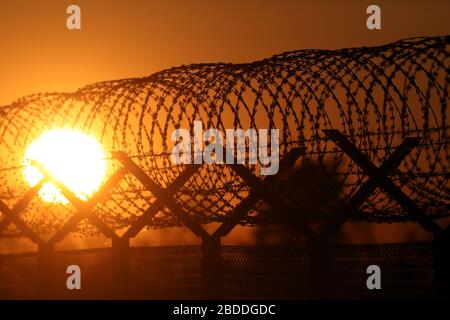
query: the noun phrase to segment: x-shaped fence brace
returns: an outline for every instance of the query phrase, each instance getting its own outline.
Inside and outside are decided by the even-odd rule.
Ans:
[[[200,237],[209,237],[207,231],[197,222],[179,205],[172,198],[180,189],[199,169],[201,165],[187,165],[184,171],[166,188],[160,188],[132,159],[122,152],[113,152],[113,158],[117,159],[125,166],[117,170],[89,200],[85,201],[80,200],[72,191],[56,178],[40,163],[33,161],[32,165],[38,168],[45,177],[27,193],[17,204],[13,209],[9,209],[4,203],[0,201],[0,210],[6,215],[0,224],[0,231],[10,223],[15,223],[30,239],[39,244],[46,243],[38,235],[19,218],[20,214],[37,194],[44,183],[48,181],[54,184],[64,196],[78,211],[48,240],[47,244],[55,244],[64,238],[76,225],[80,220],[87,219],[107,237],[113,239],[120,237],[98,217],[92,211],[94,207],[108,196],[108,191],[115,187],[121,178],[128,173],[133,174],[143,185],[149,191],[157,198],[146,210],[125,232],[122,237],[127,238],[133,238],[147,225],[149,220],[166,206],[176,217],[196,235]],[[269,192],[270,182],[276,179],[277,175],[261,179],[252,173],[250,169],[241,164],[233,164],[229,165],[252,189],[249,195],[233,211],[227,221],[216,230],[213,235],[219,237],[227,235],[240,220],[260,199],[264,199],[275,208],[283,212],[287,209],[279,196],[273,190]],[[295,148],[294,154],[299,152]]]
[[[22,199],[19,200],[15,206],[11,209],[3,202],[0,199],[0,211],[3,213],[4,217],[0,224],[0,233],[12,223],[14,223],[22,232],[25,235],[35,243],[42,244],[43,240],[24,222],[20,219],[19,214],[24,210],[37,194],[45,181],[45,179],[42,179],[24,195]]]
[[[389,178],[390,173],[397,169],[406,156],[410,153],[412,149],[418,146],[421,140],[420,138],[406,138],[382,164],[379,168],[374,164],[343,134],[337,130],[332,129],[324,131],[328,139],[332,140],[337,146],[358,165],[369,178],[352,197],[345,202],[338,210],[334,221],[325,232],[332,233],[348,218],[347,214],[356,211],[371,195],[377,188],[382,188],[391,198],[395,200],[426,230],[432,232],[439,232],[443,230],[440,227],[433,219],[428,216]]]

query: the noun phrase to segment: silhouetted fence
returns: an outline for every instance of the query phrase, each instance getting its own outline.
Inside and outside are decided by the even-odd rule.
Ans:
[[[196,235],[203,240],[200,252],[191,252],[190,258],[197,257],[197,267],[192,267],[191,282],[185,283],[192,298],[199,292],[201,297],[212,298],[222,298],[228,294],[226,286],[232,284],[233,272],[226,274],[238,259],[226,260],[231,252],[222,252],[221,238],[227,235],[255,206],[262,199],[277,211],[283,221],[294,224],[298,231],[310,239],[306,248],[307,261],[308,295],[314,298],[331,298],[339,289],[346,293],[345,277],[337,276],[340,267],[346,272],[345,261],[339,252],[329,244],[330,238],[359,206],[378,188],[382,189],[401,205],[425,230],[433,232],[434,238],[432,249],[433,293],[438,296],[447,296],[450,292],[450,256],[447,251],[450,247],[449,229],[443,229],[419,207],[388,177],[419,142],[419,138],[406,138],[379,167],[375,166],[350,140],[337,130],[329,130],[325,132],[369,177],[352,197],[341,203],[327,220],[321,231],[314,231],[299,214],[295,220],[289,220],[287,214],[296,208],[286,206],[273,182],[279,174],[262,178],[255,176],[246,166],[239,164],[228,164],[249,186],[251,191],[213,233],[209,233],[178,204],[173,196],[199,169],[201,165],[189,165],[166,189],[161,189],[132,159],[120,151],[112,154],[123,165],[88,201],[82,202],[62,183],[58,180],[39,163],[35,163],[45,177],[19,201],[12,210],[0,201],[5,218],[2,222],[12,222],[22,229],[23,234],[39,245],[39,253],[36,266],[38,283],[30,279],[30,283],[35,283],[37,296],[45,298],[55,297],[57,286],[65,283],[57,277],[58,255],[54,248],[56,243],[66,236],[80,221],[87,219],[112,241],[112,253],[106,254],[104,259],[97,259],[96,264],[103,262],[110,266],[93,284],[99,291],[101,279],[113,285],[113,297],[127,298],[141,294],[145,296],[154,292],[170,294],[170,278],[157,276],[168,281],[167,285],[152,283],[153,265],[141,262],[131,255],[129,240],[137,235],[146,225],[148,220],[165,206]],[[126,174],[132,174],[157,198],[139,218],[120,236],[94,213],[93,209]],[[24,224],[20,217],[21,213],[36,196],[44,181],[51,181],[77,210],[50,239],[45,240]],[[297,297],[297,291],[292,289],[292,284],[298,283],[286,273],[278,274],[282,289],[280,293],[274,288],[269,291],[282,297],[285,291],[290,297]],[[173,261],[164,272],[184,280],[186,274],[181,270],[171,270],[185,252],[164,257]],[[297,264],[295,251],[287,255],[280,252],[280,265],[295,269]],[[147,280],[143,282],[149,284],[146,292],[141,288],[134,287],[140,268],[144,268]],[[301,154],[301,150],[293,149],[281,162],[289,158],[292,166]],[[242,279],[248,279],[253,267],[246,260]],[[179,290],[180,282],[175,281],[173,291],[180,295],[184,290]],[[264,270],[264,263],[258,263],[255,273]],[[387,261],[398,262],[394,255],[386,255]],[[249,256],[256,261],[261,257],[254,253]],[[195,279],[200,280],[200,292],[195,284]],[[271,264],[272,271],[277,270],[276,265]],[[264,255],[274,258],[265,250]],[[17,277],[19,283],[27,282]],[[161,255],[159,263],[165,260]],[[371,255],[368,249],[364,254]],[[335,263],[340,260],[343,266]],[[374,264],[375,258],[369,264]],[[353,270],[356,277],[358,272]],[[107,281],[110,274],[112,279]],[[246,290],[237,290],[242,293]]]
[[[291,52],[253,63],[239,65],[223,64],[192,65],[163,71],[146,78],[105,82],[89,86],[71,94],[44,94],[27,97],[0,109],[1,146],[0,161],[1,213],[0,232],[12,224],[18,227],[8,235],[26,237],[39,246],[39,255],[16,258],[35,265],[34,271],[15,278],[26,293],[31,282],[41,297],[54,297],[65,283],[58,274],[62,261],[75,253],[57,253],[54,246],[72,231],[89,235],[93,228],[78,224],[86,220],[112,241],[112,249],[81,252],[81,265],[91,262],[84,272],[101,273],[91,285],[85,277],[84,285],[97,287],[84,291],[93,296],[107,293],[119,297],[185,294],[211,298],[264,295],[266,289],[256,289],[266,284],[271,297],[327,297],[371,294],[360,288],[365,285],[365,267],[378,261],[390,265],[382,270],[389,289],[387,294],[450,296],[450,229],[439,226],[435,220],[449,216],[448,177],[448,157],[449,151],[447,105],[449,99],[448,36],[400,41],[386,46],[328,51],[308,50]],[[45,177],[31,189],[24,184],[21,174],[24,149],[39,134],[59,125],[73,127],[88,133],[100,133],[104,147],[115,151],[110,159],[112,171],[99,191],[83,202],[41,164],[34,163]],[[235,164],[219,165],[175,165],[171,163],[168,133],[186,124],[192,133],[194,120],[199,120],[208,128],[259,128],[280,130],[280,171],[274,176],[258,177],[258,165],[236,164],[236,150],[229,152]],[[328,242],[345,221],[394,222],[414,221],[433,235],[433,243],[384,246],[334,247]],[[231,248],[222,246],[220,241],[238,225],[280,224],[292,226],[309,241],[305,248]],[[129,241],[145,228],[163,228],[184,225],[203,242],[199,248],[137,249],[129,247]],[[46,204],[36,199],[40,189],[45,182],[52,182],[70,203],[64,205]],[[212,221],[221,225],[209,234],[203,226]],[[317,232],[310,224],[323,223],[323,228]],[[4,257],[2,267],[13,261]],[[114,289],[100,289],[103,282]],[[411,260],[401,257],[406,254],[417,258]],[[115,231],[125,228],[124,234]]]
[[[43,179],[22,198],[12,210],[0,201],[5,218],[0,222],[4,228],[10,222],[22,229],[23,234],[40,246],[38,258],[34,265],[39,272],[28,281],[37,287],[36,296],[48,298],[57,296],[57,286],[66,283],[57,276],[58,263],[69,255],[55,252],[55,244],[65,237],[80,221],[87,219],[112,241],[112,252],[105,254],[103,259],[99,258],[93,263],[109,265],[96,280],[92,279],[92,285],[102,293],[100,282],[112,284],[113,290],[102,291],[113,293],[113,297],[125,298],[142,295],[147,296],[154,292],[171,295],[172,291],[182,295],[181,285],[186,278],[184,262],[196,260],[196,264],[191,264],[191,276],[185,284],[192,299],[198,293],[205,298],[223,298],[232,293],[226,287],[232,284],[237,272],[230,272],[239,260],[229,251],[222,252],[221,238],[227,235],[244,217],[248,215],[259,201],[263,200],[281,215],[281,221],[294,224],[298,231],[310,239],[306,248],[307,272],[300,270],[308,278],[307,293],[314,298],[332,298],[338,289],[346,294],[346,277],[339,276],[340,268],[347,272],[355,261],[346,266],[345,256],[349,249],[335,249],[329,243],[330,238],[361,204],[378,188],[383,189],[392,199],[397,201],[424,229],[435,234],[432,248],[433,294],[439,296],[447,296],[450,292],[450,256],[448,252],[450,245],[449,228],[442,228],[418,206],[388,176],[421,141],[417,138],[406,138],[379,167],[373,164],[350,140],[337,130],[327,130],[326,133],[369,177],[352,197],[341,203],[327,220],[322,220],[327,225],[320,231],[315,231],[300,214],[292,221],[287,214],[296,209],[285,204],[277,188],[273,188],[273,183],[279,174],[262,178],[257,177],[243,164],[226,164],[251,188],[248,196],[241,201],[213,233],[209,233],[177,203],[173,196],[199,169],[201,165],[187,165],[182,173],[166,189],[161,189],[132,159],[121,151],[112,154],[123,166],[86,202],[79,200],[71,191],[40,164],[35,164],[43,174]],[[134,237],[147,225],[147,221],[159,212],[164,205],[189,229],[202,240],[201,252],[180,252],[169,255],[161,255],[158,264],[168,260],[173,262],[159,272],[167,273],[168,277],[162,276],[153,269],[154,264],[144,263],[138,258],[151,259],[153,254],[132,256],[129,240]],[[93,209],[126,174],[134,175],[147,190],[152,192],[157,198],[137,220],[120,236],[94,213]],[[35,197],[45,181],[52,182],[77,210],[49,240],[41,238],[20,219],[20,214]],[[297,292],[291,286],[299,281],[288,272],[277,273],[277,264],[270,264],[270,268],[281,284],[281,288],[271,288],[270,292],[277,296],[298,297]],[[260,263],[261,255],[247,252],[241,255],[244,259],[241,279],[250,279],[249,274],[261,272],[266,264]],[[264,249],[263,259],[280,257],[274,261],[294,271],[298,263],[305,260],[305,256],[296,261],[297,253],[290,248],[290,252],[279,251],[273,255]],[[389,250],[398,250],[394,247],[381,247],[383,254],[370,259],[370,265],[382,257],[395,264],[399,261]],[[301,155],[301,150],[293,149],[281,162],[290,159],[291,167]],[[372,250],[353,247],[353,254],[372,255]],[[136,279],[142,267],[146,280],[142,282]],[[158,280],[167,279],[166,285],[152,282],[156,273]],[[358,285],[353,284],[349,292],[358,291]],[[22,285],[27,282],[19,277],[15,280]],[[248,262],[253,260],[257,266],[255,270]],[[364,273],[353,270],[354,277]],[[181,261],[181,269],[172,269]],[[95,296],[86,289],[83,294]],[[361,263],[365,261],[363,257],[355,259]],[[102,268],[90,266],[95,272]],[[143,287],[142,283],[148,284],[147,290]],[[171,279],[174,274],[179,281]],[[87,253],[87,262],[92,261]],[[247,291],[238,289],[241,294]],[[419,268],[413,264],[412,269]],[[422,286],[418,292],[423,293]],[[266,277],[263,270],[261,276]],[[266,282],[259,278],[260,283]]]

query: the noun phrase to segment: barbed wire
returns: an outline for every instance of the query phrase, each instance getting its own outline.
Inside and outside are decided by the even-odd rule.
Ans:
[[[349,137],[373,163],[380,165],[406,137],[422,137],[422,144],[411,152],[392,176],[392,180],[398,185],[433,218],[448,217],[449,193],[449,125],[447,115],[449,76],[449,36],[408,39],[382,46],[333,50],[302,50],[289,52],[256,62],[241,64],[193,64],[168,69],[146,77],[102,82],[86,86],[73,93],[46,93],[31,95],[0,108],[0,199],[11,206],[29,187],[23,177],[23,158],[27,147],[44,132],[56,128],[73,128],[97,137],[106,150],[126,152],[161,187],[167,187],[184,168],[171,163],[171,133],[178,128],[193,130],[194,120],[202,121],[204,128],[229,129],[280,129],[280,156],[284,157],[293,147],[305,147],[306,151],[297,166],[313,163],[338,177],[338,184],[328,183],[334,196],[343,201],[353,195],[368,177],[335,145],[325,138],[324,129],[337,129]],[[221,165],[205,165],[186,184],[176,196],[176,201],[201,223],[222,221],[249,192],[248,187],[231,169]],[[118,184],[106,202],[95,209],[112,228],[120,229],[136,219],[155,199],[133,176],[128,175]],[[21,217],[39,233],[51,233],[63,223],[74,209],[67,205],[50,203],[35,199]],[[351,219],[382,222],[408,221],[412,219],[398,204],[380,192],[376,192]],[[240,224],[260,224],[276,222],[270,211],[256,209]],[[182,225],[174,216],[165,211],[149,222],[150,229]],[[107,156],[109,176],[117,169],[119,164]],[[88,227],[80,225],[79,232],[89,234]],[[260,165],[248,165],[256,173]],[[310,183],[306,174],[300,184]],[[318,180],[313,174],[309,179]]]

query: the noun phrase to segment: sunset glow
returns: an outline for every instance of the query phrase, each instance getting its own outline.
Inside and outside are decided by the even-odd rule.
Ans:
[[[106,169],[106,164],[104,152],[101,146],[95,138],[78,131],[61,129],[59,130],[52,130],[45,133],[33,142],[28,148],[25,154],[24,161],[25,166],[24,175],[25,179],[30,186],[35,185],[43,176],[39,169],[31,165],[32,160],[38,161],[57,179],[67,187],[78,197],[82,200],[85,200],[98,189],[104,178]],[[68,201],[52,183],[45,183],[39,193],[40,197],[46,202],[68,203]]]

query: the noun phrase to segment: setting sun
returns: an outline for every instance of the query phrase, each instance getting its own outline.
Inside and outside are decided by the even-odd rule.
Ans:
[[[105,177],[106,167],[105,154],[99,142],[93,137],[85,134],[81,132],[72,130],[61,129],[48,131],[34,141],[28,148],[25,154],[24,162],[25,166],[24,175],[26,181],[31,185],[35,185],[43,176],[39,169],[31,165],[32,160],[38,161],[57,179],[67,187],[78,197],[82,200],[87,200],[88,197],[97,190]],[[68,203],[68,201],[52,183],[45,183],[39,193],[40,197],[46,202]]]

